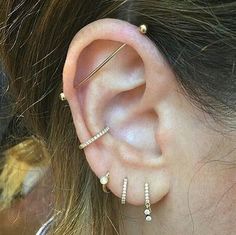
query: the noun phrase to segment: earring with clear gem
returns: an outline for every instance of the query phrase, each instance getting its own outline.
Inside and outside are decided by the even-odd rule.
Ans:
[[[145,183],[144,187],[145,205],[144,213],[145,215],[145,220],[149,222],[152,220],[151,213],[152,212],[151,208],[150,199],[149,184],[147,183]]]

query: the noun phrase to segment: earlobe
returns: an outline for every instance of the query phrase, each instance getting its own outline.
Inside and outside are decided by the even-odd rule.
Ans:
[[[110,19],[103,19],[88,25],[77,34],[71,44],[63,72],[64,91],[71,109],[72,114],[78,136],[85,149],[84,149],[87,160],[91,168],[99,178],[109,173],[109,180],[107,187],[118,197],[122,198],[122,188],[124,177],[128,180],[129,184],[125,198],[127,202],[136,205],[144,205],[145,201],[144,188],[145,182],[151,187],[150,202],[155,203],[165,196],[169,190],[170,178],[159,144],[156,140],[157,130],[159,123],[159,115],[155,109],[158,105],[171,91],[173,76],[164,60],[157,50],[155,46],[146,36],[142,35],[137,27],[123,21]],[[116,55],[103,66],[97,70],[104,60],[112,54]],[[107,126],[110,130],[102,135],[98,134]],[[120,53],[113,53],[124,45]],[[94,75],[90,76],[92,71],[96,71]],[[144,33],[146,28],[142,27]]]

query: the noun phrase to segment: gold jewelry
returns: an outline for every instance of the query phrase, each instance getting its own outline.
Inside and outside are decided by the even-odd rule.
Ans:
[[[90,139],[85,142],[86,143],[82,143],[79,145],[79,149],[83,149],[94,142],[98,139],[100,138],[108,132],[110,128],[108,127],[106,127],[103,129]]]
[[[126,204],[127,190],[128,183],[128,179],[126,176],[123,181],[123,185],[121,199],[121,204],[124,204],[122,205]]]
[[[147,183],[146,182],[144,186],[145,198],[145,208],[144,212],[145,216],[145,220],[149,222],[152,220],[151,213],[152,212],[151,207],[149,193],[149,184]]]
[[[105,193],[109,193],[109,189],[108,191],[106,185],[107,185],[109,181],[109,177],[110,173],[108,171],[106,175],[101,177],[100,180],[101,185],[102,183],[102,188]]]
[[[141,25],[140,25],[139,29],[142,34],[146,34],[147,32],[147,28],[148,30],[147,25],[143,24]]]
[[[99,70],[103,67],[114,57],[128,44],[125,43],[123,44],[109,55],[101,64],[99,64],[97,68],[90,73],[89,72],[88,76],[81,80],[82,81],[74,85],[74,88],[77,89],[81,86],[89,81]],[[145,24],[141,24],[143,25],[140,25],[139,29],[140,33],[145,34],[147,33],[147,29],[148,29],[146,25]]]
[[[59,96],[61,101],[66,101],[67,100],[64,93],[62,91],[62,94],[61,92]]]

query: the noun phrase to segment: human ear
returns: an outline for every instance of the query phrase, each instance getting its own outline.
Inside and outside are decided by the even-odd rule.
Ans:
[[[176,85],[175,77],[167,63],[157,48],[148,37],[143,35],[139,32],[138,27],[123,21],[114,19],[102,19],[88,25],[78,32],[71,43],[66,60],[63,73],[63,89],[71,110],[77,134],[81,143],[85,142],[106,126],[110,128],[109,132],[84,149],[87,160],[91,168],[99,178],[110,171],[108,187],[116,196],[121,197],[123,180],[126,176],[128,180],[127,202],[134,205],[144,205],[144,184],[148,181],[150,188],[150,197],[151,203],[156,203],[166,195],[170,189],[170,173],[163,154],[163,149],[166,145],[165,138],[166,134],[162,131],[162,125],[166,125],[165,118],[162,111],[163,104],[175,89]],[[108,63],[94,75],[92,79],[81,87],[75,87],[113,51],[125,42],[126,46]]]

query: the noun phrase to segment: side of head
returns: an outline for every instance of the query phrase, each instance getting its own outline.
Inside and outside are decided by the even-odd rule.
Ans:
[[[211,218],[216,213],[227,213],[226,218],[231,218],[236,212],[226,210],[232,202],[233,184],[236,174],[227,164],[235,161],[235,103],[236,99],[235,72],[235,31],[233,19],[235,5],[234,1],[221,7],[215,3],[164,1],[80,1],[75,5],[74,1],[59,2],[47,0],[42,2],[34,2],[18,5],[10,1],[3,41],[2,53],[5,59],[5,67],[11,77],[11,87],[17,103],[15,112],[24,116],[23,120],[31,131],[46,141],[52,156],[52,163],[55,179],[55,208],[60,211],[62,216],[57,219],[58,227],[54,234],[67,234],[76,230],[80,234],[115,234],[113,224],[118,228],[121,214],[131,217],[150,234],[154,234],[153,229],[161,234],[191,234],[193,221],[198,234],[212,234],[220,229],[218,224],[220,217],[210,222],[206,218]],[[126,47],[96,74],[95,78],[77,90],[74,85],[87,75],[113,51],[125,42]],[[139,222],[143,219],[141,208],[144,203],[144,182],[149,182],[153,216],[152,227]],[[77,147],[106,126],[110,127],[109,133],[83,151]],[[127,202],[131,205],[124,208],[117,207],[122,190],[123,177],[128,177],[129,183]],[[111,172],[108,186],[112,193],[108,195],[103,193],[98,180],[107,171]],[[149,26],[147,35],[140,34],[137,26],[143,23]],[[58,97],[62,89],[69,104],[60,103]],[[222,203],[216,204],[228,189],[232,189]],[[225,220],[225,228],[230,229],[229,221]],[[164,226],[169,226],[169,230],[164,232]],[[129,221],[125,219],[127,232]]]

